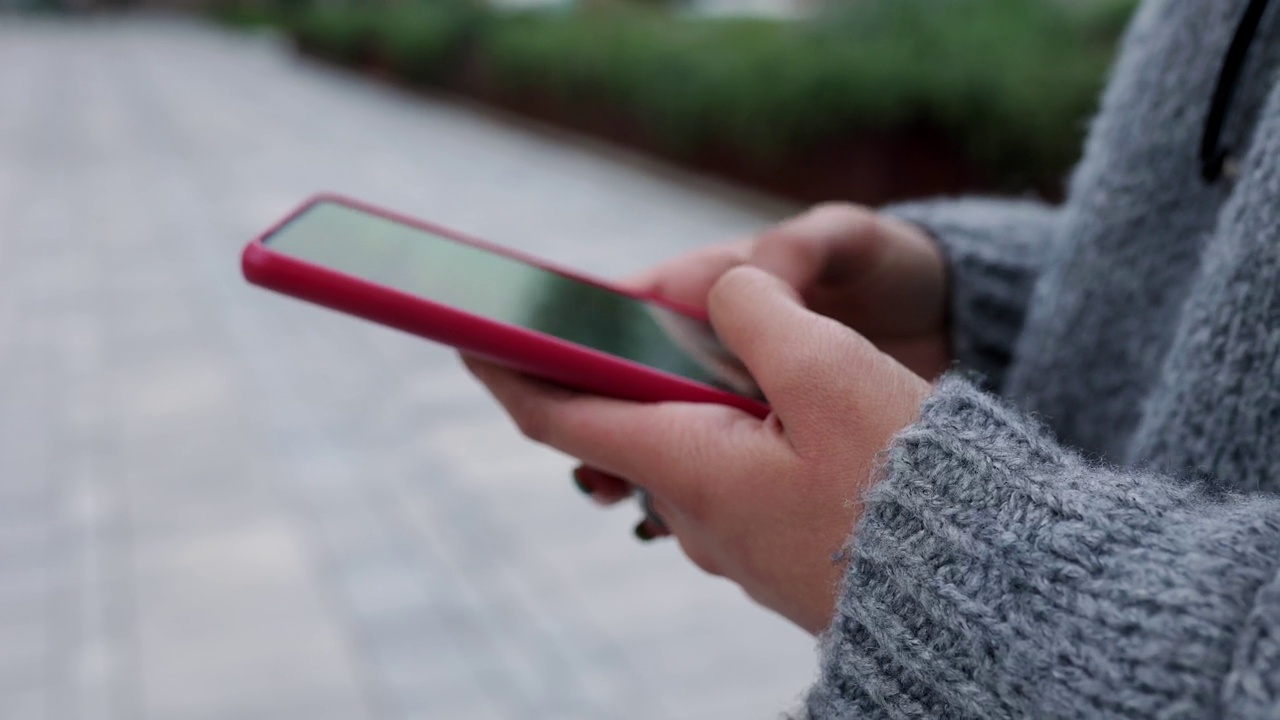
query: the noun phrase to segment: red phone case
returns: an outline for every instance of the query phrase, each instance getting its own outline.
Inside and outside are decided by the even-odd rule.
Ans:
[[[704,320],[704,313],[559,268],[532,257],[333,193],[313,196],[246,246],[242,254],[242,272],[251,283],[457,348],[462,351],[573,388],[622,399],[649,402],[675,401],[716,403],[734,407],[763,418],[770,412],[766,404],[545,334],[489,319],[274,251],[262,241],[317,202],[338,203],[517,260],[581,281]]]

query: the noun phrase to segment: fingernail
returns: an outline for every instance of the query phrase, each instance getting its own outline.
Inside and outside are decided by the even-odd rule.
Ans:
[[[648,542],[654,539],[656,536],[648,521],[642,521],[635,526],[634,531],[635,536],[642,542]]]
[[[586,495],[591,496],[593,493],[592,489],[575,473],[573,476],[574,485],[579,489],[579,491]]]

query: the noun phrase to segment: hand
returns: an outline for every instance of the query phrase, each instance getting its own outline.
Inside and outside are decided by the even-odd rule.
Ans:
[[[825,204],[814,208],[750,240],[711,246],[664,263],[632,282],[644,292],[701,308],[705,307],[709,290],[720,276],[735,265],[750,264],[770,272],[797,290],[811,309],[860,332],[876,346],[924,378],[935,379],[951,364],[949,333],[946,321],[947,295],[945,263],[939,247],[928,235],[911,224],[849,204]]]
[[[713,324],[724,343],[742,359],[765,393],[773,412],[765,421],[724,405],[681,403],[636,403],[577,393],[538,382],[478,360],[467,359],[467,365],[503,405],[526,436],[578,458],[603,477],[612,476],[647,489],[686,554],[703,570],[736,581],[751,597],[815,634],[829,624],[843,569],[834,559],[861,514],[861,496],[872,482],[877,456],[898,431],[914,420],[930,385],[845,325],[806,309],[790,286],[763,272],[746,266],[722,274],[709,292],[708,307]]]

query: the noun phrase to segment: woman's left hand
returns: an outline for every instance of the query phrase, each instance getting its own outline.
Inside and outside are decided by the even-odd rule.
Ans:
[[[848,327],[806,309],[789,286],[758,269],[743,266],[726,272],[711,290],[708,310],[720,340],[744,362],[768,398],[772,412],[764,421],[727,406],[686,403],[635,403],[568,391],[468,357],[466,364],[507,410],[525,435],[650,492],[657,510],[690,559],[703,570],[736,581],[751,597],[816,635],[829,624],[844,568],[834,560],[862,512],[861,495],[872,483],[877,457],[897,432],[914,420],[931,386]]]

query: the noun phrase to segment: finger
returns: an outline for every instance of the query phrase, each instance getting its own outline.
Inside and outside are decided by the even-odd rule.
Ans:
[[[753,249],[749,263],[774,275],[804,295],[819,285],[852,282],[857,274],[868,271],[875,263],[875,257],[883,244],[880,240],[884,234],[878,227],[881,221],[877,214],[867,209],[845,204],[825,204],[816,207],[762,234]]]
[[[634,528],[633,532],[636,538],[642,542],[649,542],[661,538],[670,536],[671,532],[660,524],[651,519],[647,518],[638,523]]]
[[[692,504],[695,508],[706,499],[707,488],[718,479],[740,476],[776,466],[790,456],[785,444],[754,416],[728,406],[690,403],[637,403],[572,392],[541,383],[481,361],[468,358],[468,366],[502,405],[526,437],[557,449],[601,471],[627,479],[682,507]]]
[[[873,371],[888,360],[863,337],[837,322],[806,309],[793,289],[758,268],[744,266],[730,271],[715,285],[710,298],[710,317],[719,338],[747,365],[785,429],[797,423],[841,424],[842,416],[857,412],[858,400],[877,396],[863,385],[869,380],[883,375]]]
[[[632,495],[632,487],[627,481],[592,467],[584,465],[580,465],[574,469],[573,474],[574,481],[578,488],[595,502],[604,506],[614,505]]]
[[[580,393],[527,376],[506,367],[473,356],[463,355],[462,359],[465,367],[489,392],[516,422],[518,427],[526,435],[530,434],[520,423],[521,418],[529,413],[523,411],[526,406],[567,400],[577,397]]]
[[[708,294],[713,284],[725,271],[748,261],[753,243],[747,240],[709,246],[665,262],[645,272],[622,281],[622,285],[648,296],[656,297],[697,308],[705,308]]]
[[[606,506],[614,505],[633,495],[634,486],[625,480],[586,465],[579,465],[573,472],[574,481],[579,489],[601,505]],[[651,503],[654,512],[659,514],[656,518],[651,516],[646,519],[648,526],[647,539],[670,536],[671,532],[663,521],[666,516],[658,512],[656,498]]]
[[[657,520],[652,524],[657,532],[658,537],[667,537],[675,534],[675,524],[679,517],[671,506],[651,491],[649,491],[649,507],[645,509],[650,515],[650,519]]]
[[[895,218],[849,204],[822,204],[764,234],[754,248],[750,263],[771,273],[799,291],[808,307],[869,335],[910,335],[929,330],[944,320],[940,315],[945,305],[945,269],[936,245],[923,230]]]

